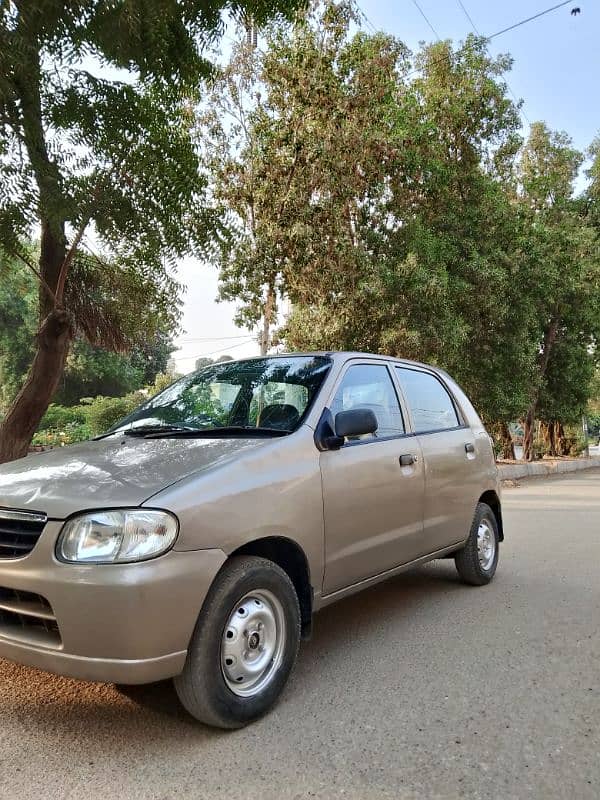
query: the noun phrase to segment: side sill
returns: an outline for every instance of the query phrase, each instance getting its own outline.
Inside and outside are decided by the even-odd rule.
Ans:
[[[319,599],[318,606],[315,605],[315,610],[319,610],[324,607],[344,598],[378,583],[386,580],[423,563],[443,557],[461,548],[464,544],[464,540],[460,540],[445,548],[426,555],[373,576],[352,585],[323,596]]]

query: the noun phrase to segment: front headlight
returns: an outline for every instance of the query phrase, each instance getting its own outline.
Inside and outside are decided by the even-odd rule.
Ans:
[[[83,563],[122,563],[142,561],[163,554],[173,546],[178,534],[178,521],[174,516],[164,511],[139,509],[117,510],[90,512],[71,519],[64,524],[57,545],[57,556],[61,561]]]

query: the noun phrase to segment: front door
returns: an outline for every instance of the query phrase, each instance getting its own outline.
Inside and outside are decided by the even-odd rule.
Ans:
[[[422,527],[424,492],[423,462],[416,437],[406,434],[398,398],[387,366],[380,363],[354,363],[347,368],[339,383],[330,406],[332,414],[353,408],[369,408],[375,413],[378,423],[377,433],[346,441],[339,450],[321,452],[320,457],[323,492],[325,537],[325,561],[324,594],[329,594],[416,558],[422,549]]]

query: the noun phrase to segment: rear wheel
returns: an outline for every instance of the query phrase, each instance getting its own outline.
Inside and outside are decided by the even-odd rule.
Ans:
[[[469,584],[478,586],[488,584],[492,579],[496,571],[499,554],[499,539],[497,521],[491,508],[483,503],[478,503],[468,539],[464,547],[455,556],[456,567],[462,580]]]
[[[296,659],[300,638],[300,609],[295,589],[288,575],[276,564],[266,559],[252,556],[238,556],[232,558],[221,571],[210,590],[199,618],[192,639],[183,673],[174,680],[176,691],[185,709],[201,722],[223,728],[239,728],[263,715],[276,701],[283,689]]]

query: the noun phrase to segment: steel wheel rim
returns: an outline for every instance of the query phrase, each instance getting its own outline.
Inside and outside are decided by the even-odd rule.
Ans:
[[[484,519],[479,524],[477,536],[477,548],[479,563],[483,570],[488,571],[493,564],[496,552],[496,541],[494,531],[489,521]]]
[[[274,594],[267,590],[261,589],[250,592],[242,597],[235,605],[224,628],[221,646],[221,668],[224,679],[229,689],[238,697],[252,697],[263,691],[273,678],[282,661],[285,644],[285,616],[282,604]]]

